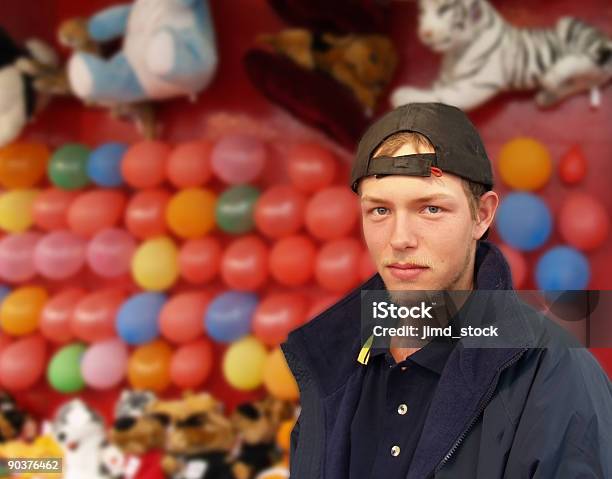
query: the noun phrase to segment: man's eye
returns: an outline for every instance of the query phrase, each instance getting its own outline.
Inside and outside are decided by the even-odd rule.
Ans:
[[[426,207],[426,211],[431,214],[436,214],[441,212],[443,210],[439,207],[430,205]]]
[[[387,213],[389,210],[387,208],[383,207],[377,207],[372,210],[372,211],[374,215],[381,216],[387,214]]]

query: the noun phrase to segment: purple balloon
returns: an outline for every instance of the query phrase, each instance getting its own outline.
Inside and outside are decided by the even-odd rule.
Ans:
[[[101,276],[106,277],[115,277],[123,275],[129,271],[132,256],[136,247],[136,242],[132,236],[124,230],[116,228],[112,228],[101,231],[94,236],[88,245],[87,250],[87,261],[92,270]]]
[[[83,238],[69,231],[54,231],[44,236],[36,245],[34,257],[34,263],[37,270],[41,275],[51,279],[65,279],[77,273],[81,268],[85,261],[86,242]]]
[[[37,243],[41,238],[41,234],[32,232],[24,232],[26,233],[11,234],[5,237],[0,240],[0,279],[10,282],[18,283],[32,279],[36,274],[36,269],[34,265],[34,253]]]
[[[256,179],[261,173],[264,167],[266,161],[267,153],[265,144],[258,139],[249,135],[241,134],[229,134],[220,139],[215,145],[211,154],[211,167],[216,176],[226,183],[231,184],[239,184],[248,183]]]
[[[126,373],[128,358],[128,348],[120,339],[112,339],[92,344],[84,354],[81,361],[81,372],[84,380],[87,385],[95,389],[105,390],[114,388],[122,381]]]

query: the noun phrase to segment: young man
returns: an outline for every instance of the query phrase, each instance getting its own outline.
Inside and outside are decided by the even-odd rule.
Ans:
[[[362,291],[386,290],[394,301],[406,292],[433,291],[482,293],[492,290],[513,290],[509,268],[498,248],[485,240],[499,201],[493,187],[492,169],[480,137],[468,118],[458,109],[444,104],[421,103],[405,105],[388,113],[371,126],[360,141],[352,172],[351,187],[360,197],[364,238],[379,273],[307,324],[292,332],[281,347],[300,388],[302,409],[291,440],[291,479],[498,478],[612,478],[612,387],[606,375],[586,349],[568,346],[560,329],[521,302],[512,291],[502,292],[503,302],[491,301],[481,308],[459,301],[457,317],[475,323],[492,320],[507,334],[501,347],[486,347],[468,338],[431,342],[420,349],[391,341],[386,349],[362,342]]]

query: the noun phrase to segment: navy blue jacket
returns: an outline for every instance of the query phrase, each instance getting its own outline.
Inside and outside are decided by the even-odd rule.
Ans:
[[[472,479],[521,478],[612,478],[612,385],[598,363],[585,348],[567,346],[567,337],[562,329],[525,304],[513,292],[503,296],[505,301],[488,303],[484,316],[495,317],[500,329],[509,328],[514,332],[510,343],[501,348],[474,348],[469,337],[462,338],[449,357],[427,416],[423,433],[416,449],[407,479],[436,478]],[[360,350],[360,291],[370,289],[385,289],[380,275],[376,275],[308,323],[293,331],[281,346],[289,366],[300,388],[301,413],[291,435],[290,468],[291,479],[344,479],[348,477],[351,423],[359,397],[366,366],[356,361]],[[499,249],[489,242],[479,242],[475,262],[475,287],[480,290],[512,290],[509,267]]]

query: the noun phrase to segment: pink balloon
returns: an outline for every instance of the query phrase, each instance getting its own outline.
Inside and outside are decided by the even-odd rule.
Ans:
[[[216,143],[211,154],[211,163],[212,169],[216,176],[226,183],[231,184],[235,184],[248,183],[256,179],[261,173],[264,167],[266,161],[267,153],[265,144],[258,139],[249,135],[239,134],[231,134],[225,136]]]
[[[26,233],[10,234],[0,240],[0,278],[10,282],[22,282],[32,279],[36,274],[36,270],[34,264],[34,253],[36,245],[41,238],[40,234],[32,232],[24,232]]]
[[[39,325],[40,332],[48,339],[56,343],[65,343],[69,341],[73,338],[73,333],[71,327],[71,319],[77,303],[87,294],[85,290],[80,288],[68,288],[55,295],[45,304],[40,316]]]
[[[8,345],[0,354],[0,381],[2,386],[12,391],[19,391],[27,389],[35,385],[41,377],[44,371],[46,355],[46,341],[39,335],[33,335],[15,341]]]
[[[87,260],[89,265],[92,270],[101,276],[106,277],[114,277],[123,275],[129,271],[132,256],[136,247],[136,240],[125,230],[114,228],[101,231],[92,238],[87,248]]]
[[[81,268],[85,261],[85,256],[86,244],[84,239],[68,231],[55,231],[44,236],[36,245],[34,257],[34,263],[37,271],[42,275],[51,279],[65,279],[77,273]]]
[[[102,390],[111,389],[119,385],[126,373],[128,357],[128,348],[121,340],[115,339],[93,343],[84,354],[81,361],[81,373],[86,384],[92,388]]]

